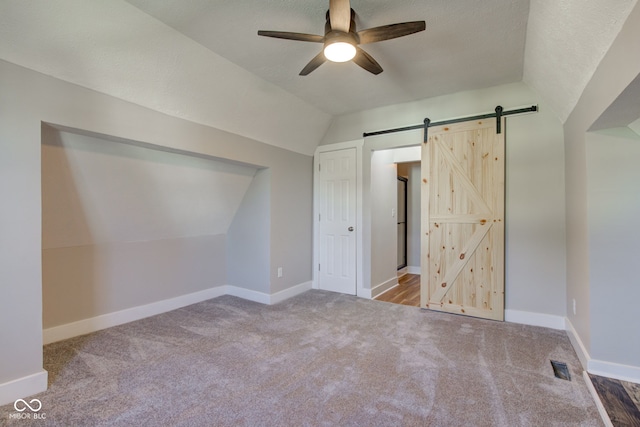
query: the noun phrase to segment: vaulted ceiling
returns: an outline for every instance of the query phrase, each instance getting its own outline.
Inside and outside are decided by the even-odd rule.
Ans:
[[[426,20],[426,31],[393,40],[363,46],[381,65],[385,71],[376,77],[352,63],[326,63],[305,78],[297,75],[304,65],[322,49],[319,44],[259,37],[257,30],[276,30],[323,34],[328,0],[189,0],[1,0],[0,5],[0,58],[71,82],[167,113],[296,151],[311,153],[334,116],[467,90],[523,81],[543,98],[562,122],[567,118],[637,0],[393,0],[351,0],[358,30],[403,21]]]
[[[529,0],[486,0],[481,3],[470,1],[433,0],[429,1],[401,0],[352,0],[351,5],[356,13],[357,30],[406,21],[425,20],[427,29],[423,32],[392,40],[361,46],[378,61],[384,70],[379,76],[372,75],[352,63],[326,63],[308,76],[302,78],[297,74],[322,48],[321,44],[257,37],[257,30],[280,30],[323,35],[329,0],[279,0],[266,2],[197,0],[185,8],[182,0],[126,0],[130,3],[234,63],[330,114],[334,115],[421,99],[464,90],[488,87],[522,80]]]

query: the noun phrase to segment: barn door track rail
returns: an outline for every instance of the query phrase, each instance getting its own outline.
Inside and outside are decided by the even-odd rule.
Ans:
[[[431,127],[451,124],[475,120],[491,118],[497,118],[496,125],[496,130],[499,135],[502,131],[500,117],[527,113],[539,111],[537,105],[534,105],[530,107],[504,111],[502,106],[497,106],[494,113],[490,113],[440,121],[436,122],[431,122],[429,118],[425,118],[423,124],[409,126],[398,128],[363,133],[363,137],[375,136],[380,135],[399,132],[421,129],[425,130],[424,138],[427,139],[427,129]]]

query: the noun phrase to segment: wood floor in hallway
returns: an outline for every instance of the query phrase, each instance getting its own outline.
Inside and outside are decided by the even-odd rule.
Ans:
[[[405,274],[398,278],[399,284],[395,287],[382,294],[375,298],[376,300],[411,306],[420,306],[420,275],[412,274]]]

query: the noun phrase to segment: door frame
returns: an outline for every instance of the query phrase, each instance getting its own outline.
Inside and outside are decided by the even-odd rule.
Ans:
[[[421,147],[423,140],[423,129],[417,129],[399,133],[385,134],[371,136],[367,136],[364,140],[363,153],[362,157],[363,169],[363,235],[363,269],[365,276],[365,282],[370,287],[364,290],[363,296],[370,299],[375,297],[390,288],[382,285],[372,289],[373,284],[371,280],[372,266],[372,206],[371,183],[371,160],[374,152],[378,151],[411,147]]]
[[[318,146],[315,151],[313,165],[313,253],[312,276],[312,289],[319,289],[318,266],[320,262],[319,243],[319,234],[320,230],[319,217],[319,178],[318,174],[320,153],[356,148],[356,223],[355,227],[356,239],[356,295],[362,297],[366,296],[368,290],[364,289],[363,260],[363,208],[362,197],[363,193],[362,184],[363,180],[362,159],[364,140],[355,140],[340,143]]]
[[[403,251],[404,257],[404,264],[398,264],[397,270],[400,270],[408,266],[408,206],[408,179],[401,176],[397,176],[397,180],[404,183],[403,190],[404,190],[403,199],[404,221]],[[399,214],[400,210],[398,206],[397,213],[398,211],[397,218],[399,220]],[[401,223],[397,221],[398,225]]]
[[[318,275],[319,253],[319,202],[319,182],[317,173],[319,160],[319,153],[351,148],[356,148],[356,222],[356,295],[363,298],[372,299],[379,290],[371,289],[371,256],[372,252],[371,243],[372,228],[371,223],[371,160],[373,152],[381,150],[410,147],[421,147],[423,140],[423,128],[405,132],[367,137],[362,139],[326,145],[318,146],[314,152],[313,179],[313,253],[312,276],[312,289],[319,289]]]

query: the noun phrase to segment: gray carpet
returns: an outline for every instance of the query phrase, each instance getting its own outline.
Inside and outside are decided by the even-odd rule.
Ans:
[[[582,379],[580,364],[564,331],[481,320],[320,291],[311,291],[277,305],[264,306],[227,295],[157,316],[46,346],[43,353],[50,378],[49,390],[35,397],[40,399],[45,420],[10,419],[14,405],[0,407],[0,425],[111,426],[447,426],[602,426],[594,403]],[[569,364],[572,382],[554,378],[549,358]]]

